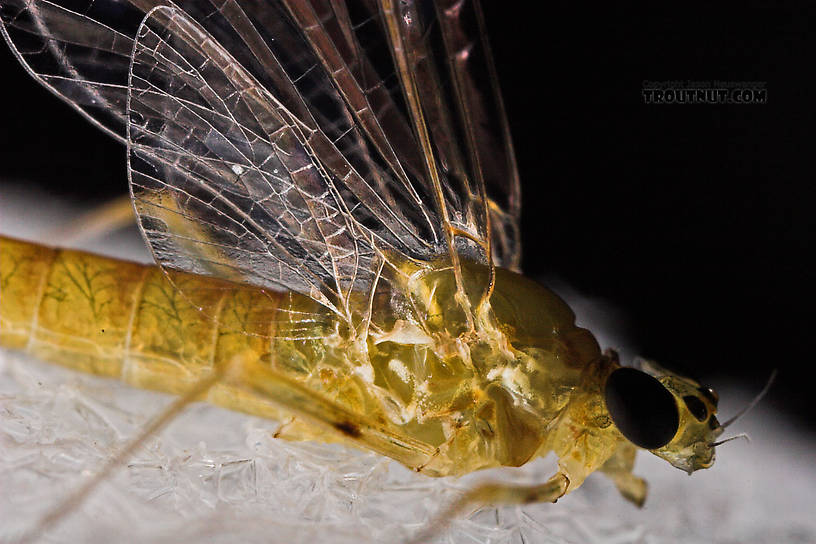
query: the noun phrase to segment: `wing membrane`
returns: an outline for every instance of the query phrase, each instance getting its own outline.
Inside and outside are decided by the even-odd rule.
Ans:
[[[366,289],[371,284],[374,254],[372,232],[353,220],[340,191],[371,198],[371,189],[348,168],[336,173],[315,160],[313,141],[324,144],[249,75],[202,28],[180,11],[170,8],[156,8],[145,20],[134,47],[131,81],[129,147],[133,195],[144,231],[160,263],[176,268],[274,288],[283,287],[306,293],[344,316],[348,316],[347,297],[352,288]],[[383,225],[379,238],[397,241],[408,233],[390,233]],[[384,204],[375,200],[369,212],[388,217]],[[332,168],[341,168],[336,151]],[[325,148],[321,156],[332,159]],[[359,198],[354,204],[366,206]]]
[[[62,2],[32,2],[24,0],[3,0],[0,4],[0,30],[15,55],[31,75],[108,134],[124,142],[124,113],[127,91],[127,72],[133,40],[124,32],[109,25],[137,25],[144,15],[124,1],[112,0],[95,5],[91,3],[78,9],[71,9]]]
[[[130,144],[130,164],[145,226],[160,263],[264,286],[294,289],[314,297],[342,314],[350,290],[368,288],[378,269],[377,253],[392,252],[417,260],[465,258],[517,268],[520,252],[518,238],[519,190],[513,152],[478,3],[473,0],[428,2],[296,0],[186,0],[175,3],[165,0],[0,0],[1,31],[20,61],[34,77],[111,135]],[[136,33],[146,13],[160,5],[172,6],[174,23],[168,12],[154,13],[135,49]],[[156,52],[144,46],[155,39]]]
[[[456,98],[455,103],[462,120],[468,157],[473,175],[479,188],[479,197],[485,206],[489,224],[489,239],[493,258],[503,266],[517,270],[520,265],[520,234],[518,227],[520,212],[520,184],[509,126],[488,41],[483,14],[478,0],[467,2],[459,0],[437,0],[436,8]]]
[[[380,0],[381,15],[391,29],[392,49],[397,63],[404,65],[399,74],[408,93],[412,86],[424,127],[440,171],[440,192],[444,199],[439,205],[447,209],[451,228],[458,237],[453,244],[462,253],[462,244],[473,246],[481,258],[509,268],[518,268],[520,253],[518,222],[520,211],[520,189],[512,144],[490,50],[485,36],[484,19],[477,0],[439,0],[431,6],[423,2]]]

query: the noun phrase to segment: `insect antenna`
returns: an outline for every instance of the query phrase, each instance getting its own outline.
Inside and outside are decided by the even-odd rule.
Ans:
[[[750,442],[750,436],[746,433],[742,433],[716,442],[710,443],[707,445],[711,447],[716,447],[725,443],[738,439],[743,438],[749,442]]]
[[[42,537],[44,533],[58,524],[83,504],[94,490],[118,468],[153,435],[162,429],[190,404],[198,400],[212,388],[222,377],[222,371],[216,369],[193,385],[185,394],[176,400],[163,410],[129,443],[105,463],[101,470],[61,501],[52,509],[45,514],[33,528],[12,542],[19,544],[34,542]]]
[[[755,397],[752,401],[733,416],[725,422],[720,425],[723,430],[740,418],[751,409],[766,395],[773,383],[778,373],[778,369],[774,369],[764,387]]]

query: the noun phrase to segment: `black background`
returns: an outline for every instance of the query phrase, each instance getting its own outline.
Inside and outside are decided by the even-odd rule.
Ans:
[[[522,173],[524,201],[524,270],[532,276],[558,276],[586,295],[606,300],[624,313],[629,340],[642,354],[702,378],[725,377],[759,388],[775,366],[782,372],[769,401],[806,423],[812,420],[808,400],[813,395],[812,308],[814,293],[809,256],[813,237],[814,107],[811,83],[816,45],[807,24],[816,18],[814,8],[776,5],[679,3],[632,9],[568,3],[520,9],[526,3],[483,1]],[[124,148],[109,140],[28,78],[3,46],[0,57],[3,96],[0,114],[0,179],[25,180],[64,196],[90,201],[116,196],[126,191]],[[641,95],[642,80],[764,80],[768,90],[767,105],[645,105]]]

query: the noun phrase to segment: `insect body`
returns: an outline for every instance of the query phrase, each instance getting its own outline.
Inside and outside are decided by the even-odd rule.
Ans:
[[[645,374],[624,372],[613,357],[602,355],[591,333],[574,325],[574,314],[554,293],[514,273],[499,269],[489,316],[471,333],[459,307],[451,304],[456,285],[449,267],[431,270],[405,270],[401,283],[374,292],[368,335],[362,338],[314,300],[294,293],[282,294],[176,272],[167,277],[159,269],[71,251],[56,251],[6,238],[0,240],[3,299],[0,305],[1,343],[79,370],[119,378],[139,387],[180,394],[214,369],[238,358],[247,375],[212,387],[207,399],[220,405],[287,422],[278,435],[283,438],[355,441],[430,476],[457,475],[495,466],[519,466],[552,450],[560,456],[560,469],[574,489],[590,472],[603,467],[628,497],[640,504],[646,495],[641,481],[630,475],[634,449],[617,428],[633,433],[637,445],[647,446],[690,471],[711,465],[713,435],[717,430],[714,400],[691,382],[669,375],[656,387]],[[632,409],[628,396],[642,397],[658,387],[668,397]],[[465,265],[466,287],[488,273],[482,266]],[[659,425],[670,427],[657,441],[649,437]],[[645,381],[636,392],[627,389],[633,380]],[[179,286],[195,295],[193,300],[182,295]]]
[[[290,422],[279,432],[281,437],[372,440],[371,432],[382,432],[391,442],[371,444],[383,453],[429,475],[461,474],[497,465],[518,466],[550,448],[555,420],[564,411],[588,363],[601,360],[596,343],[587,331],[574,327],[574,315],[554,294],[513,273],[501,272],[493,300],[500,325],[514,336],[497,346],[489,341],[461,341],[467,323],[450,308],[450,295],[455,289],[450,271],[406,274],[399,295],[408,293],[411,303],[394,307],[392,288],[375,293],[369,334],[363,341],[311,298],[238,286],[180,273],[173,276],[171,284],[160,270],[69,251],[55,251],[3,238],[3,345],[27,348],[33,355],[84,371],[116,377],[140,387],[180,394],[216,367],[236,358],[267,366],[297,387],[289,401],[268,393],[263,385],[215,386],[208,395],[213,402],[286,422],[294,415],[284,409],[290,403],[311,404],[305,422]],[[196,300],[186,300],[173,284],[191,287],[201,284]],[[472,275],[485,274],[484,268],[467,269]],[[212,309],[215,319],[209,319],[200,309]],[[329,428],[311,426],[310,416]]]
[[[478,503],[552,501],[577,488],[595,469],[608,473],[625,497],[639,504],[645,499],[645,483],[631,474],[636,447],[646,448],[687,472],[712,465],[717,434],[716,396],[692,381],[647,364],[643,370],[622,369],[613,352],[602,353],[591,333],[575,326],[573,312],[556,295],[519,274],[519,187],[513,152],[478,3],[349,2],[182,2],[178,5],[148,0],[93,2],[82,11],[63,4],[2,0],[2,33],[28,72],[127,147],[130,188],[140,227],[160,269],[68,251],[57,251],[9,239],[0,239],[0,342],[80,370],[120,378],[138,386],[183,394],[199,386],[214,403],[280,420],[279,437],[347,442],[388,456],[428,476],[458,475],[493,466],[519,466],[552,450],[559,457],[557,474],[541,485],[480,487],[465,500]]]

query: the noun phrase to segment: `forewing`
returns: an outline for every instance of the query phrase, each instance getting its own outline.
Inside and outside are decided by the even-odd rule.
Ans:
[[[220,149],[201,156],[197,149],[186,160],[198,155],[223,202],[228,194],[214,179],[219,174],[233,180],[244,167],[248,178],[259,177],[262,149],[293,145],[269,137],[282,123],[289,126],[280,137],[299,144],[304,166],[306,156],[319,172],[293,209],[301,210],[317,196],[316,186],[333,190],[306,223],[292,215],[286,229],[254,234],[259,239],[283,237],[283,269],[296,268],[308,278],[282,280],[289,272],[258,273],[259,255],[212,251],[221,244],[217,238],[204,245],[184,244],[186,253],[164,260],[186,269],[315,294],[314,287],[338,304],[344,290],[367,285],[365,266],[369,235],[387,250],[415,260],[451,259],[456,269],[459,253],[472,260],[512,267],[518,266],[518,182],[506,121],[498,93],[479,6],[471,2],[433,4],[405,2],[396,7],[374,0],[345,2],[240,0],[182,1],[175,4],[162,0],[44,1],[0,0],[4,36],[30,73],[99,126],[121,140],[127,140],[125,109],[130,61],[136,29],[144,13],[161,4],[176,5],[204,30],[230,62],[266,98],[243,109],[244,113],[266,101],[281,109],[268,127],[207,103],[220,121],[232,116],[236,126],[258,124],[242,136],[256,155],[218,166]],[[347,259],[341,251],[309,249],[322,255],[300,271],[303,246],[286,237],[303,228],[309,239],[325,237],[321,216],[345,213],[338,229],[364,241],[340,246],[356,246],[354,267],[339,266],[340,277],[325,277]],[[166,112],[175,84],[182,81],[173,63],[154,62],[145,81],[165,91]],[[248,189],[232,199],[233,208],[252,218],[258,206],[252,199],[266,194]],[[170,186],[180,174],[166,156],[157,171]],[[213,235],[205,215],[189,214],[204,239]],[[174,129],[174,138],[192,130],[173,121]],[[197,44],[186,43],[183,54],[195,57]],[[229,108],[232,102],[215,87],[215,96]],[[158,147],[173,148],[167,137]],[[250,222],[256,230],[269,225]],[[164,245],[168,253],[180,248]]]
[[[435,2],[378,0],[380,11],[389,33],[393,54],[415,130],[424,149],[426,159],[434,159],[427,169],[441,209],[439,214],[448,219],[447,231],[453,232],[453,246],[470,257],[489,261],[491,257],[496,264],[510,268],[519,268],[520,246],[518,225],[520,206],[519,180],[506,117],[486,36],[484,18],[477,0],[439,0]]]
[[[351,290],[370,290],[377,269],[375,247],[400,246],[411,233],[362,178],[354,171],[324,134],[303,124],[234,60],[204,29],[180,10],[162,7],[151,11],[139,30],[133,53],[128,107],[129,127],[129,162],[133,197],[144,233],[158,262],[168,267],[271,288],[286,288],[310,295],[345,318],[349,316],[348,298]],[[353,216],[367,218],[367,227]]]
[[[490,225],[491,247],[494,260],[498,265],[519,271],[521,256],[521,245],[519,224],[521,207],[520,181],[508,122],[485,26],[485,18],[478,0],[438,0],[437,12],[453,78],[456,97],[466,134],[467,154],[479,184],[483,185]]]

